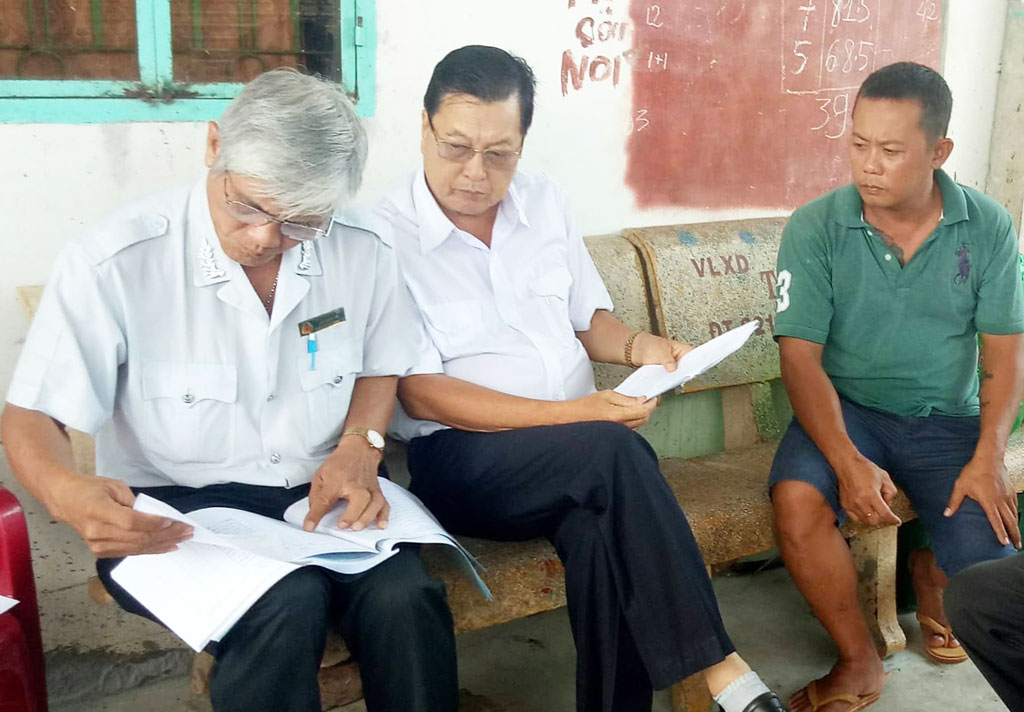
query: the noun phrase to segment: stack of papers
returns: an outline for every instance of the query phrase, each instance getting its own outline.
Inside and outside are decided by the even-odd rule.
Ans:
[[[662,365],[645,365],[636,370],[613,390],[625,396],[653,398],[682,385],[711,369],[727,357],[740,349],[760,326],[760,322],[756,319],[720,335],[689,351],[678,360],[676,371],[669,372]]]
[[[194,538],[179,545],[178,550],[164,554],[129,556],[112,571],[112,577],[193,649],[200,651],[212,640],[219,640],[270,587],[283,577],[304,565],[315,565],[343,574],[361,573],[397,554],[400,543],[443,544],[456,548],[486,598],[492,597],[474,567],[479,565],[451,535],[447,533],[414,495],[388,480],[379,477],[380,488],[390,506],[389,524],[385,530],[372,526],[359,532],[338,529],[337,522],[346,507],[343,501],[327,514],[314,532],[304,532],[301,527],[309,506],[307,497],[285,510],[284,522],[234,508],[215,507],[196,510],[186,515],[165,504],[143,494],[136,497],[135,510],[182,521],[194,527]]]

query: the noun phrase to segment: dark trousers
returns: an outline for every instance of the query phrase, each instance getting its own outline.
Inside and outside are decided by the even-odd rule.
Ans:
[[[734,649],[724,629],[702,557],[684,515],[659,470],[656,455],[644,439],[624,426],[601,421],[488,433],[446,430],[412,440],[408,452],[412,489],[452,533],[501,540],[519,540],[545,536],[552,541],[565,568],[569,614],[577,651],[577,709],[582,712],[634,712],[651,709],[653,688],[663,688],[724,659]]]
[[[1018,554],[1013,557],[984,562],[963,570],[952,579],[944,594],[945,611],[956,635],[978,668],[1011,712],[1024,712],[1024,555]]]
[[[409,548],[363,574],[346,576],[308,565],[288,575],[271,587],[219,642],[212,642],[207,649],[216,659],[209,687],[215,712],[321,712],[317,675],[329,626],[337,626],[350,651],[359,662],[368,712],[453,712],[457,711],[457,677],[453,623],[442,583],[429,577],[415,549]],[[308,486],[290,489],[231,484],[194,489],[174,486],[136,489],[186,512],[204,507],[229,506],[280,518],[288,505],[308,494]],[[122,608],[160,622],[111,578],[110,572],[121,559],[100,559],[96,566],[103,584]]]
[[[950,578],[962,569],[979,562],[1014,555],[1014,546],[1002,544],[996,537],[984,511],[976,500],[967,497],[953,517],[945,517],[943,512],[963,468],[973,457],[980,433],[980,418],[933,415],[926,417],[900,416],[860,405],[841,397],[842,416],[849,437],[863,455],[890,474],[895,484],[904,490],[930,537],[938,565]],[[795,417],[779,444],[769,478],[769,488],[784,480],[802,481],[816,488],[833,510],[838,525],[842,525],[848,516],[840,504],[838,479],[828,462]]]

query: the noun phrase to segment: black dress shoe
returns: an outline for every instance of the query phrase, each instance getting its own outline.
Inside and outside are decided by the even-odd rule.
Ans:
[[[775,693],[769,691],[760,695],[755,698],[744,708],[744,712],[789,712]]]

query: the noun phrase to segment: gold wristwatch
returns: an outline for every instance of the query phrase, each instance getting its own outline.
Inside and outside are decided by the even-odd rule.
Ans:
[[[379,451],[383,451],[385,444],[384,437],[377,431],[372,429],[358,428],[347,428],[342,434],[342,438],[348,435],[358,435],[364,438],[370,446]]]

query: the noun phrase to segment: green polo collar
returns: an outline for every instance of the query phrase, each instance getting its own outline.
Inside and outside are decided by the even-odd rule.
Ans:
[[[944,170],[940,169],[933,173],[943,195],[943,215],[942,224],[948,225],[968,220],[967,200],[963,189]],[[863,204],[859,193],[854,184],[849,184],[837,190],[833,220],[840,225],[850,228],[863,228],[869,226],[863,219]]]

